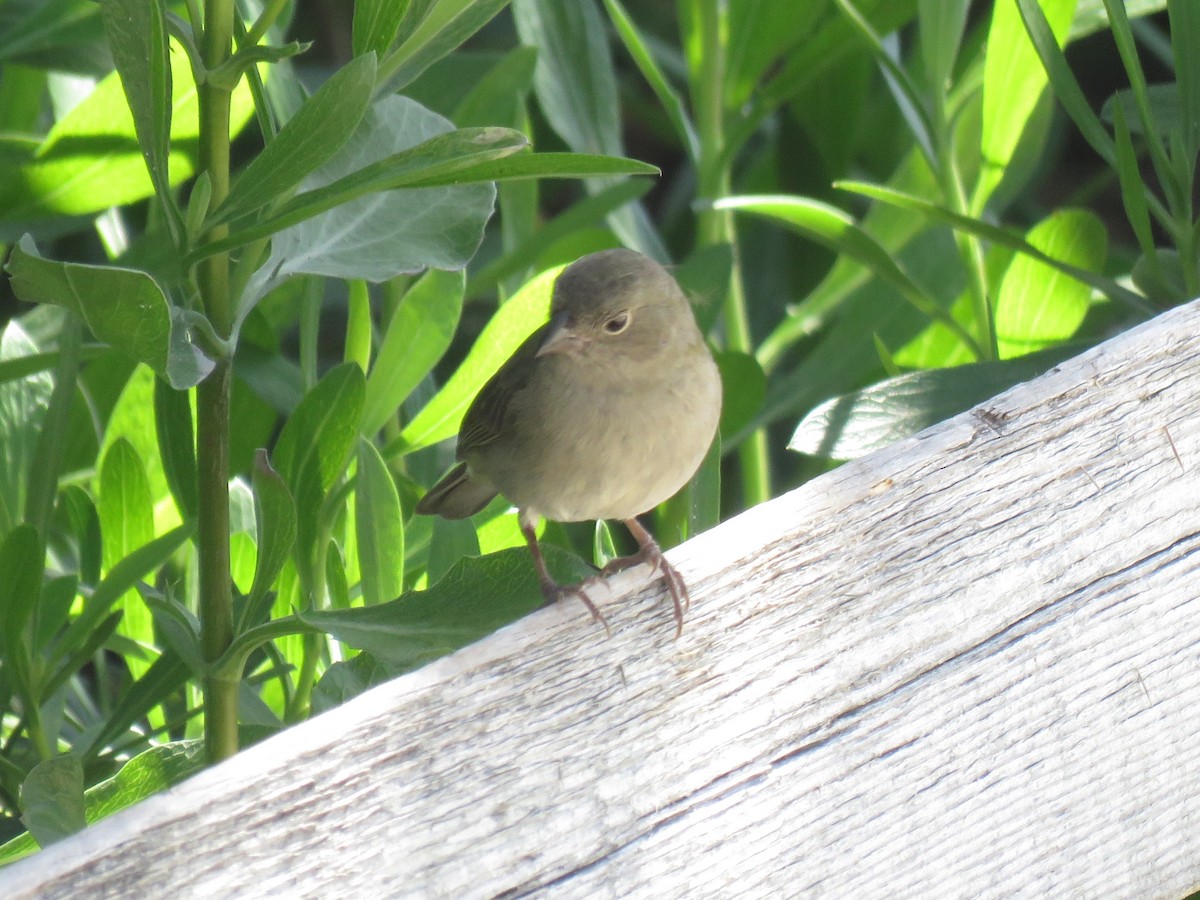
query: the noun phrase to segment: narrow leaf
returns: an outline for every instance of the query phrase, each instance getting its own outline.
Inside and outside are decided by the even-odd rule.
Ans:
[[[308,175],[333,158],[354,132],[364,115],[374,86],[376,69],[374,54],[356,58],[337,71],[302,106],[246,168],[233,186],[227,198],[212,215],[210,224],[229,221],[277,200],[291,191]]]
[[[371,441],[360,438],[358,446],[355,515],[358,556],[363,600],[369,606],[397,598],[403,589],[405,550],[403,516],[395,483],[379,452]]]
[[[274,450],[273,461],[280,474],[294,492],[302,472],[312,459],[317,463],[321,487],[327,490],[343,470],[358,432],[365,389],[364,377],[361,369],[353,363],[345,363],[329,371],[304,398],[283,428]]]
[[[247,603],[247,609],[255,609],[280,573],[295,542],[297,529],[295,504],[285,482],[271,466],[265,450],[256,452],[252,477],[255,505],[257,556],[254,578]]]
[[[156,377],[154,387],[155,426],[159,453],[165,478],[180,514],[185,519],[194,519],[199,510],[196,454],[192,410],[188,392],[173,389]]]
[[[172,74],[165,14],[162,0],[102,0],[101,9],[110,49],[128,101],[138,139],[156,194],[167,215],[167,222],[177,243],[182,237],[181,217],[170,189],[169,156],[172,110]]]
[[[882,187],[855,182],[838,182],[835,186],[904,208],[919,212],[967,233],[1018,251],[1056,268],[1086,284],[1112,299],[1125,304],[1134,311],[1145,316],[1153,315],[1154,311],[1145,299],[1111,280],[1050,257],[1031,245],[1019,236],[986,222],[961,215],[920,198]]]
[[[740,209],[773,219],[856,259],[897,290],[903,298],[927,316],[944,324],[978,357],[983,356],[973,337],[943,309],[929,298],[896,263],[891,255],[866,232],[858,226],[848,214],[834,206],[810,198],[786,196],[751,196],[721,198],[713,205],[719,209]]]
[[[392,315],[377,358],[366,384],[366,394],[361,429],[366,436],[378,432],[412,391],[429,372],[450,345],[461,314],[465,279],[462,271],[451,273],[429,270],[410,288]]]

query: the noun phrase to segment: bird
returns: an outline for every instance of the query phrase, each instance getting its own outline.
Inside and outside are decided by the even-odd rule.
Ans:
[[[553,284],[549,321],[529,336],[481,389],[465,413],[458,437],[455,465],[418,501],[414,511],[456,520],[478,513],[499,493],[517,508],[519,526],[531,554],[546,606],[576,596],[607,631],[610,627],[589,596],[587,588],[617,572],[644,562],[663,574],[672,600],[678,638],[690,600],[685,582],[638,517],[677,493],[696,473],[717,433],[722,403],[721,376],[687,299],[672,275],[657,262],[633,250],[619,248],[592,253],[565,267]],[[639,546],[637,553],[609,561],[596,576],[576,585],[560,586],[549,573],[535,534],[541,517],[558,522],[622,520]]]

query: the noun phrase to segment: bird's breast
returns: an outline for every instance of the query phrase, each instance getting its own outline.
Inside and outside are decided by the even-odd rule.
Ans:
[[[705,352],[652,378],[643,373],[589,372],[566,358],[548,358],[524,389],[512,398],[502,439],[473,452],[470,465],[490,479],[511,502],[554,520],[625,519],[649,510],[678,491],[696,471],[713,439],[720,415],[721,395],[720,379],[712,359]]]

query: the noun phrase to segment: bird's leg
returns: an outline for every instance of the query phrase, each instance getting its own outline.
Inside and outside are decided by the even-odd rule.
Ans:
[[[661,549],[653,537],[640,523],[635,517],[623,521],[626,526],[639,545],[639,550],[636,554],[611,560],[602,568],[602,576],[607,576],[645,562],[650,564],[653,570],[661,570],[665,579],[673,602],[676,624],[676,637],[681,636],[684,610],[690,608],[690,599],[686,585],[677,570],[666,559]]]
[[[575,596],[585,605],[595,621],[601,624],[611,636],[610,626],[581,585],[564,586],[557,584],[549,572],[536,537],[537,516],[527,514],[526,510],[521,510],[518,516],[519,526],[531,553],[546,607],[555,604],[566,596]]]

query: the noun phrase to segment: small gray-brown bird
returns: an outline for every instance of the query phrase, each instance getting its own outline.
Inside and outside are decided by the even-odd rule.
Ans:
[[[554,283],[550,321],[531,335],[481,389],[462,421],[456,455],[459,462],[417,503],[416,512],[457,519],[473,515],[500,493],[518,507],[520,527],[531,551],[543,594],[548,604],[568,594],[579,597],[599,623],[607,625],[582,585],[559,587],[547,570],[534,530],[540,517],[562,522],[604,519],[622,519],[640,546],[639,553],[607,563],[600,578],[645,561],[663,572],[673,601],[678,636],[689,599],[685,583],[637,517],[675,494],[695,474],[716,433],[721,409],[720,376],[685,296],[671,275],[653,260],[628,249],[616,249],[587,255],[566,268]]]

